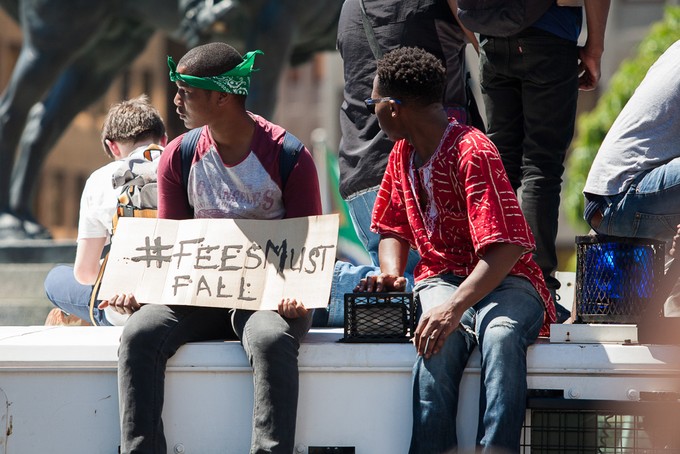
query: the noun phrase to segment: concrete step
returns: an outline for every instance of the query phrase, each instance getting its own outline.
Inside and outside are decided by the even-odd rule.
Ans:
[[[51,263],[0,263],[0,299],[26,299],[45,298],[43,282],[48,273],[55,265]]]
[[[45,295],[43,285],[45,277],[54,264],[50,263],[0,263],[0,326],[6,326],[13,325],[20,326],[43,325],[47,314],[53,307]]]
[[[8,302],[0,299],[0,326],[27,326],[44,325],[47,316],[49,312],[54,306],[45,298],[41,299]]]
[[[76,242],[73,240],[0,240],[0,263],[71,263],[75,260]]]
[[[45,277],[51,268],[57,263],[73,263],[75,258],[76,242],[72,240],[0,240],[0,325],[4,326],[13,325],[20,326],[43,325],[47,314],[53,307],[45,295],[43,286]]]

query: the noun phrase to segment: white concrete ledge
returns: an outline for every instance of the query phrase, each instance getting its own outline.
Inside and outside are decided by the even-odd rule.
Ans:
[[[0,452],[20,454],[44,452],[56,453],[116,453],[119,438],[116,377],[117,349],[122,327],[34,327],[0,327],[0,410],[0,444]],[[308,446],[355,446],[357,454],[395,454],[407,452],[411,421],[411,368],[416,356],[412,344],[350,344],[337,342],[342,336],[342,329],[312,330],[301,346],[299,362],[301,384],[296,437],[301,453],[308,453]],[[252,373],[239,342],[203,342],[184,345],[169,362],[166,381],[165,427],[170,452],[206,453],[248,453],[252,407]],[[545,339],[530,347],[528,358],[528,388],[558,390],[568,399],[605,399],[623,401],[636,401],[643,392],[680,392],[680,347],[633,345],[618,343],[581,344],[569,343],[551,344]],[[464,376],[459,410],[460,420],[458,430],[461,447],[474,444],[479,386],[479,354],[474,354]]]
[[[117,351],[122,327],[34,326],[0,327],[0,372],[15,369],[31,369],[40,370],[56,368],[63,370],[71,368],[117,369]],[[544,373],[549,372],[570,373],[608,372],[675,373],[680,375],[680,347],[657,345],[642,345],[625,342],[552,343],[543,338],[529,348],[528,365],[529,373]],[[343,336],[342,328],[312,329],[301,345],[299,364],[301,370],[345,368],[355,370],[389,370],[410,371],[416,357],[414,347],[409,343],[346,343],[338,342]],[[168,368],[212,369],[229,370],[250,367],[240,344],[235,341],[211,341],[187,344],[170,360]],[[479,369],[479,356],[474,354],[469,366],[471,370]],[[582,328],[588,325],[572,325],[571,329]]]

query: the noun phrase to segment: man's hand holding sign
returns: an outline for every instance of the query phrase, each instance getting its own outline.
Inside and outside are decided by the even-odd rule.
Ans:
[[[110,306],[120,313],[131,314],[140,308],[140,303],[205,306],[255,310],[261,309],[276,310],[285,317],[294,318],[307,314],[307,309],[326,306],[329,296],[337,243],[338,215],[325,215],[271,221],[219,219],[199,219],[183,220],[123,218],[118,226],[99,293],[102,303],[100,307]]]

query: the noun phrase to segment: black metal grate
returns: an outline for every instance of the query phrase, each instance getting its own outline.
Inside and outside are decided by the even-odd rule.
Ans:
[[[577,313],[581,321],[588,323],[637,323],[646,305],[652,304],[658,283],[664,272],[664,242],[652,239],[640,239],[612,237],[598,235],[576,236],[577,251],[576,294]]]
[[[415,328],[415,306],[412,293],[395,292],[387,293],[351,293],[345,294],[345,317],[343,342],[408,342],[412,336]]]
[[[676,454],[680,453],[680,433],[675,426],[680,416],[677,405],[643,405],[639,402],[618,402],[619,409],[611,409],[611,402],[595,401],[597,405],[603,405],[602,409],[591,408],[575,409],[532,409],[528,411],[523,429],[520,454]],[[586,401],[571,401],[577,405]],[[592,402],[583,406],[593,407]]]

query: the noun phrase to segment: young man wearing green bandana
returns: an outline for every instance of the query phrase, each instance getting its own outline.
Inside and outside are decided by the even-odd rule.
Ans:
[[[258,51],[242,55],[225,43],[213,43],[194,48],[182,57],[177,65],[169,57],[170,77],[178,86],[174,100],[177,112],[187,128],[203,127],[196,148],[186,185],[183,178],[180,151],[181,136],[172,141],[165,149],[158,167],[159,217],[175,219],[203,218],[278,219],[322,214],[316,169],[309,151],[303,148],[284,186],[279,175],[279,164],[285,130],[261,117],[245,110],[245,103],[254,59]],[[132,313],[121,336],[118,372],[123,453],[167,453],[161,417],[164,394],[164,377],[167,360],[186,342],[223,339],[240,340],[254,370],[254,408],[251,453],[293,453],[298,393],[298,350],[300,341],[311,325],[311,313],[299,302],[287,299],[280,302],[277,311],[252,311],[190,306],[168,306],[157,304],[139,304],[132,295],[120,295],[104,303],[123,313]],[[232,448],[225,446],[215,448],[230,453]]]

